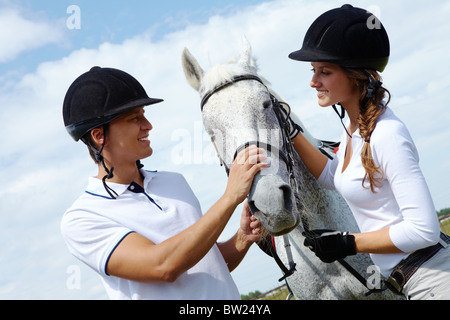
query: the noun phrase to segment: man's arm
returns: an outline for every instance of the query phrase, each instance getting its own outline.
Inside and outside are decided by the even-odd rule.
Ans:
[[[228,266],[230,272],[234,270],[240,263],[248,251],[251,245],[261,239],[264,232],[264,228],[261,224],[251,213],[247,202],[245,202],[243,211],[241,216],[240,227],[236,234],[229,240],[223,243],[218,243],[218,247]]]
[[[136,233],[132,233],[125,237],[116,248],[111,255],[107,265],[107,274],[136,281],[147,282],[159,281],[166,282],[172,282],[202,259],[215,243],[226,225],[238,204],[242,202],[249,192],[254,175],[268,164],[259,162],[267,157],[261,154],[264,150],[251,146],[239,154],[231,167],[227,185],[224,195],[194,224],[178,234],[157,245],[143,236]]]

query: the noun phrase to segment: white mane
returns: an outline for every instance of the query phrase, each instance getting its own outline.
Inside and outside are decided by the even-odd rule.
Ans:
[[[200,91],[204,93],[212,90],[218,85],[225,82],[232,80],[233,77],[240,75],[248,74],[257,75],[257,71],[255,67],[250,68],[246,67],[231,62],[227,64],[217,65],[213,67],[207,72],[205,74],[202,80]]]
[[[231,59],[227,64],[216,65],[204,74],[199,92],[202,95],[212,90],[217,86],[221,84],[232,80],[236,76],[249,74],[257,76],[261,79],[268,89],[271,94],[273,94],[278,101],[286,102],[276,91],[271,88],[271,83],[264,77],[258,74],[258,68],[255,59],[252,57],[250,65],[243,65]],[[306,130],[301,120],[297,116],[291,109],[291,116],[295,122],[301,126],[305,130],[304,135],[311,143],[317,147],[321,147],[321,142],[315,138]]]

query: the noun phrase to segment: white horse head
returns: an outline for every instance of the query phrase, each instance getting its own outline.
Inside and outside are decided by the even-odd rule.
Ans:
[[[294,193],[290,185],[290,173],[288,169],[288,161],[282,140],[283,134],[274,110],[273,102],[264,81],[257,77],[257,70],[253,60],[249,43],[244,40],[244,46],[240,56],[236,62],[216,66],[205,73],[193,56],[185,49],[182,56],[183,68],[187,79],[191,86],[198,91],[202,99],[201,107],[204,126],[215,145],[219,156],[227,169],[231,166],[237,151],[249,144],[258,144],[266,150],[271,165],[256,175],[247,200],[254,216],[261,221],[271,235],[279,235],[287,233],[294,229],[299,223],[300,219]]]
[[[202,112],[205,128],[217,147],[217,151],[225,166],[229,167],[233,161],[234,153],[249,141],[259,141],[272,146],[270,154],[271,167],[264,170],[255,177],[248,199],[253,213],[272,235],[289,234],[283,237],[274,237],[278,255],[284,265],[296,262],[296,271],[287,278],[290,287],[297,299],[392,299],[394,295],[386,290],[367,297],[364,293],[368,290],[348,269],[337,263],[324,264],[307,248],[303,245],[304,237],[302,233],[308,225],[313,229],[331,229],[358,232],[358,227],[347,205],[341,196],[335,191],[323,189],[306,168],[297,154],[294,154],[295,179],[300,201],[299,209],[290,184],[290,174],[281,151],[287,146],[283,141],[278,119],[273,108],[273,102],[267,88],[267,81],[257,75],[257,69],[252,57],[249,43],[245,39],[243,49],[237,62],[217,66],[205,73],[186,48],[183,53],[182,59],[185,75],[191,86],[198,91],[202,100]],[[372,268],[372,262],[367,254],[360,254],[345,258],[361,276],[368,275],[377,280],[376,274],[367,274]],[[312,137],[298,119],[291,115],[304,130],[305,137],[318,148],[323,149],[323,142]],[[288,253],[284,241],[288,237],[292,244],[292,252]],[[301,211],[303,223],[299,224],[300,216],[298,210]],[[274,92],[270,90],[277,100],[282,101]],[[244,79],[235,77],[245,75]]]

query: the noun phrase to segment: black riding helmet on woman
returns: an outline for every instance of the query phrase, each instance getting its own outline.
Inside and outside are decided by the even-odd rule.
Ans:
[[[367,86],[367,92],[364,98],[372,98],[374,93],[382,84],[378,75],[374,71],[382,72],[388,63],[390,52],[390,45],[388,36],[386,30],[376,16],[369,12],[360,8],[356,8],[351,5],[347,4],[339,8],[333,9],[324,13],[315,20],[306,33],[301,50],[290,53],[289,58],[299,61],[316,62],[326,62],[333,63],[348,69],[360,70],[366,78]],[[332,107],[340,117],[342,122],[345,115],[342,106],[340,115],[335,105]]]
[[[355,81],[360,93],[360,110],[359,125],[361,134],[366,142],[365,150],[362,156],[363,162],[368,171],[366,176],[369,180],[372,188],[375,184],[373,168],[375,167],[370,155],[370,136],[374,128],[374,122],[386,107],[390,100],[390,92],[382,86],[380,72],[384,71],[389,59],[390,51],[390,45],[387,33],[382,23],[371,13],[363,9],[347,4],[339,8],[332,9],[319,16],[312,24],[306,33],[301,50],[290,53],[289,58],[299,61],[331,63],[340,66],[349,77]],[[343,123],[345,110],[339,101],[331,106],[339,116],[348,136],[352,136]],[[336,104],[341,105],[341,113],[337,111]],[[383,102],[387,93],[388,100]],[[369,120],[373,123],[368,124]]]
[[[315,20],[308,30],[305,36],[301,50],[292,52],[289,56],[292,59],[300,61],[321,61],[333,63],[349,68],[368,69],[383,71],[388,63],[390,52],[390,46],[388,36],[384,27],[373,14],[365,10],[346,4],[339,8],[333,9],[324,13]],[[377,23],[373,24],[373,19],[376,19]]]

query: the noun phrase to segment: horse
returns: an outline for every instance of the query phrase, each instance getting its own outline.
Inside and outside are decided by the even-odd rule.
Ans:
[[[308,248],[303,245],[307,229],[328,229],[355,232],[360,232],[356,222],[345,201],[336,191],[326,189],[321,186],[304,165],[286,135],[284,127],[290,111],[288,106],[275,91],[271,89],[268,81],[259,74],[249,41],[244,37],[242,50],[238,58],[227,63],[214,66],[205,72],[187,48],[182,52],[182,66],[187,81],[200,95],[203,124],[215,147],[221,163],[228,171],[238,151],[253,143],[266,149],[270,165],[255,176],[248,198],[248,203],[252,213],[273,237],[276,249],[271,251],[285,274],[284,278],[296,299],[323,299],[330,300],[353,299],[397,299],[390,291],[383,289],[382,276],[367,254],[358,254],[333,263],[324,263]],[[304,125],[295,115],[291,114],[310,142],[332,158],[332,153],[325,148],[324,142],[313,137],[306,129]]]

